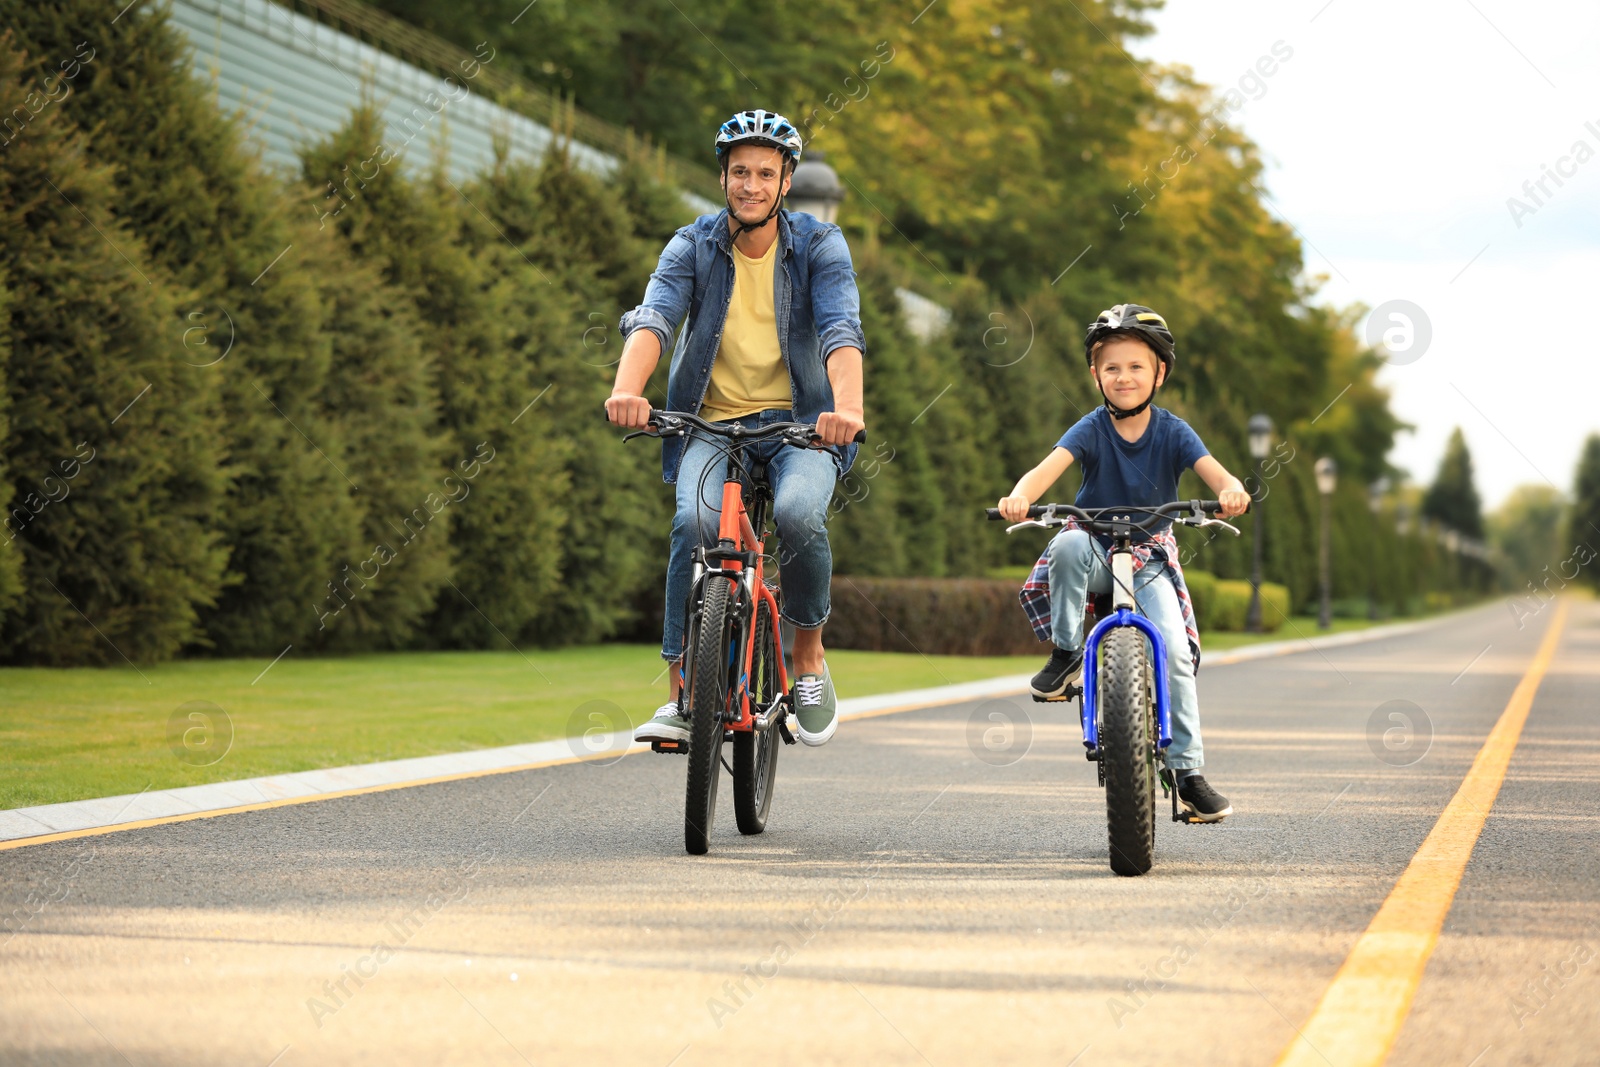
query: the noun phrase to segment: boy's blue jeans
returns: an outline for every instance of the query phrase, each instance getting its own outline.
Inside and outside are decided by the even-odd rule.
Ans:
[[[746,446],[744,453],[746,466],[764,459],[774,496],[772,514],[781,542],[782,616],[801,630],[821,628],[830,613],[831,551],[825,521],[839,471],[830,452],[798,449],[772,440]],[[698,435],[689,437],[676,483],[676,510],[672,528],[665,595],[662,657],[670,663],[680,658],[684,640],[684,608],[692,572],[691,553],[696,543],[713,548],[718,538],[723,490],[729,464],[726,452],[728,442]],[[794,420],[789,409],[770,409],[734,421],[751,429]]]
[[[1181,607],[1166,564],[1153,562],[1135,571],[1134,595],[1140,611],[1162,632],[1167,649],[1172,745],[1165,751],[1166,766],[1173,770],[1194,770],[1204,766],[1195,677]],[[1066,650],[1082,650],[1085,640],[1083,625],[1088,593],[1110,593],[1112,580],[1107,552],[1094,537],[1082,530],[1063,530],[1049,544],[1049,570],[1052,635],[1055,643]]]

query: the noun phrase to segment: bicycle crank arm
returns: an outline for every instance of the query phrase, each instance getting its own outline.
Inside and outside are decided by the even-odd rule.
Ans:
[[[765,732],[773,726],[782,722],[787,718],[787,711],[785,698],[780,696],[771,705],[754,716],[754,728],[756,732],[761,733]]]
[[[1069,683],[1061,695],[1053,697],[1044,697],[1032,693],[1032,698],[1035,702],[1050,703],[1065,702],[1080,698],[1083,693],[1081,686]]]

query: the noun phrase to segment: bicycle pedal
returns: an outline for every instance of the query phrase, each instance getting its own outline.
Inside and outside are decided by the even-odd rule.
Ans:
[[[1069,684],[1061,695],[1048,697],[1041,696],[1036,693],[1030,693],[1034,702],[1049,703],[1068,702],[1081,697],[1083,693],[1081,686]]]
[[[688,751],[687,742],[652,740],[651,745],[653,751],[659,753],[672,753],[686,755]]]
[[[777,726],[780,736],[785,744],[790,745],[797,743],[797,739],[789,728],[787,717],[787,716],[778,722]]]

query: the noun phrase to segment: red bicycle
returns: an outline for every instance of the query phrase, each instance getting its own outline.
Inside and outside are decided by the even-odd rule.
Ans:
[[[691,724],[688,742],[652,741],[654,751],[688,754],[684,829],[687,852],[706,854],[716,807],[724,742],[733,746],[732,778],[737,826],[743,835],[762,833],[770,813],[780,737],[785,744],[796,743],[787,721],[792,709],[779,625],[779,591],[765,579],[765,546],[773,496],[763,462],[745,463],[747,447],[772,438],[797,448],[821,448],[814,424],[787,422],[751,429],[735,423],[710,423],[691,413],[651,410],[648,423],[656,429],[635,431],[623,438],[683,436],[700,433],[727,440],[730,461],[723,489],[718,538],[715,547],[695,546],[690,592],[685,604],[685,681],[680,691]],[[751,491],[748,508],[744,496],[747,480]]]

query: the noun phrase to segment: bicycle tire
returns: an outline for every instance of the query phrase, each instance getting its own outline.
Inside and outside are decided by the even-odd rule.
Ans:
[[[736,822],[741,833],[748,835],[764,832],[772,801],[772,789],[781,741],[774,727],[759,733],[755,730],[734,732],[733,776]],[[749,686],[753,703],[769,707],[777,696],[778,674],[777,659],[773,651],[771,610],[764,601],[758,604]]]
[[[691,672],[687,682],[691,725],[690,730],[684,823],[686,852],[697,856],[708,852],[710,835],[714,821],[720,772],[724,723],[721,716],[726,707],[728,690],[729,580],[716,575],[705,577],[704,599],[691,644]]]
[[[1104,656],[1099,674],[1097,699],[1101,718],[1099,735],[1101,764],[1104,768],[1110,869],[1118,875],[1135,876],[1147,873],[1154,864],[1155,782],[1150,750],[1150,707],[1147,683],[1147,653],[1143,634],[1130,626],[1110,631],[1102,643]]]

